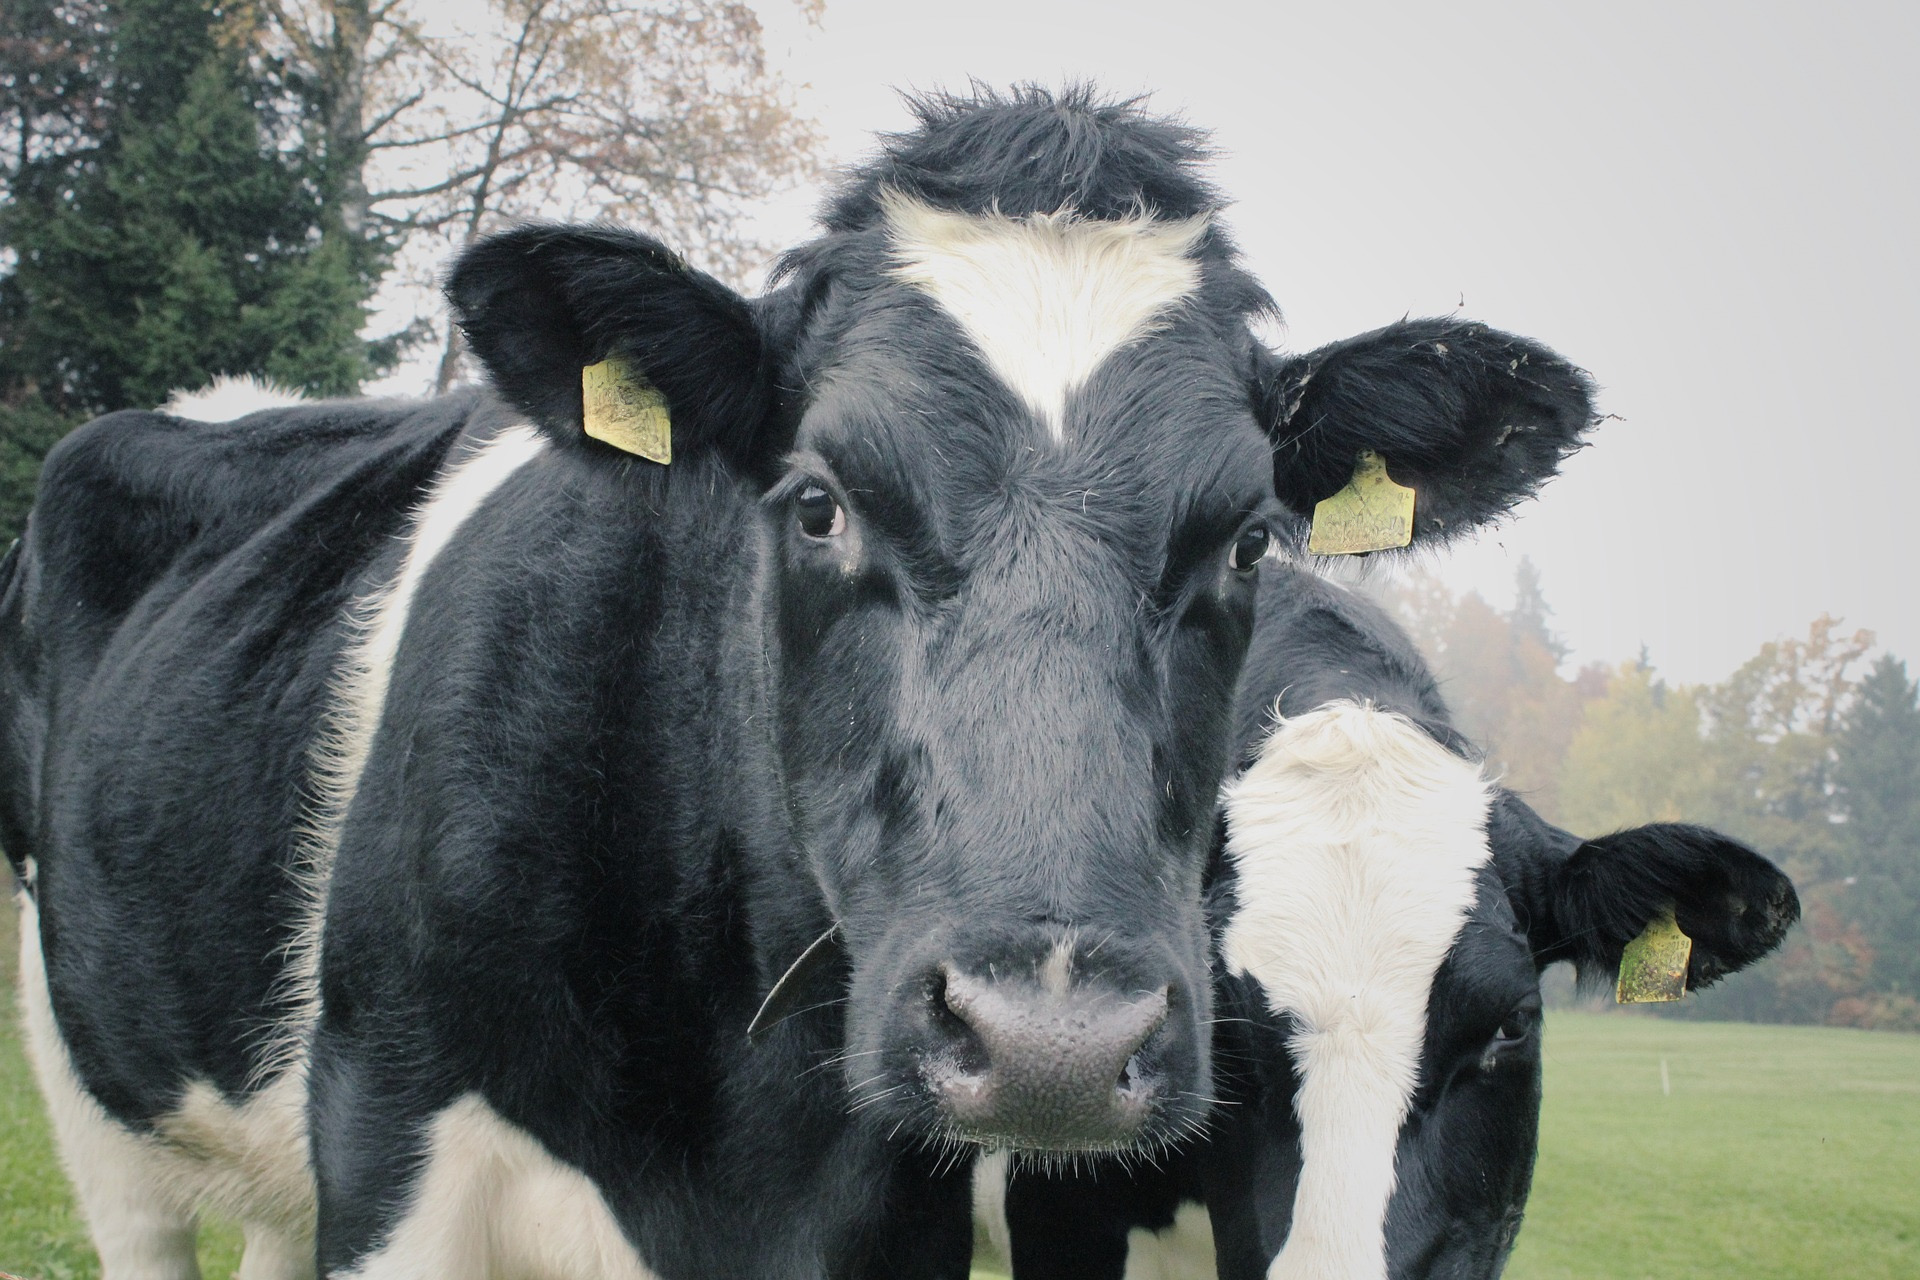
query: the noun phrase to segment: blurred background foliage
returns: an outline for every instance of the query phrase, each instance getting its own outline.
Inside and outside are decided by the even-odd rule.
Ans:
[[[1805,914],[1781,952],[1748,971],[1659,1012],[1678,1017],[1800,1023],[1920,1031],[1920,694],[1902,659],[1874,651],[1873,636],[1822,616],[1801,636],[1767,643],[1724,682],[1670,686],[1645,653],[1632,662],[1567,671],[1538,571],[1521,561],[1513,609],[1501,612],[1476,594],[1457,595],[1422,572],[1366,586],[1407,626],[1442,676],[1442,687],[1464,730],[1487,749],[1490,771],[1557,824],[1586,836],[1644,822],[1682,820],[1715,826],[1756,846],[1793,875]]]

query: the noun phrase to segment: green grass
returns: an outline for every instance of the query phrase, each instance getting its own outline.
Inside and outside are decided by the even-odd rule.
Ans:
[[[1509,1276],[1514,1280],[1640,1280],[1644,1277],[1740,1277],[1745,1280],[1920,1278],[1920,1037],[1836,1029],[1677,1022],[1645,1017],[1567,1013],[1550,1016],[1546,1042],[1546,1102],[1534,1193]],[[1665,1060],[1671,1093],[1661,1090],[1661,1061]]]
[[[1656,1277],[1742,1280],[1920,1278],[1920,1037],[1841,1030],[1676,1022],[1632,1016],[1555,1013],[1547,1028],[1547,1099],[1535,1190],[1509,1280],[1639,1280]],[[0,1020],[0,1268],[40,1280],[93,1280],[99,1270],[58,1164],[8,1000]],[[239,1259],[238,1232],[216,1223],[202,1232],[202,1268],[209,1280],[230,1276]],[[17,954],[16,919],[10,905],[0,911],[0,979],[11,993]],[[1661,1060],[1665,1059],[1671,1093],[1661,1092]]]

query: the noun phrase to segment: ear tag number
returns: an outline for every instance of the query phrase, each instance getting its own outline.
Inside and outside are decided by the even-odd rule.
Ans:
[[[1624,948],[1616,989],[1616,1003],[1677,1002],[1684,995],[1692,941],[1678,926],[1670,907],[1650,922],[1642,933]]]
[[[1408,546],[1413,536],[1414,490],[1394,482],[1387,474],[1384,458],[1373,450],[1361,451],[1353,476],[1347,486],[1316,505],[1307,549],[1310,554],[1323,555],[1359,554]]]
[[[665,466],[671,463],[670,415],[663,395],[623,358],[616,356],[582,369],[585,434],[619,449]]]

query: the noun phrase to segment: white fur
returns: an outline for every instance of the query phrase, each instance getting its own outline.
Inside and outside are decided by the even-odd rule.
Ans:
[[[1417,1080],[1431,983],[1474,902],[1476,872],[1490,857],[1486,831],[1490,789],[1476,767],[1450,754],[1405,718],[1344,701],[1277,724],[1255,764],[1225,790],[1229,853],[1238,875],[1239,910],[1226,928],[1223,949],[1230,970],[1257,978],[1273,1011],[1292,1014],[1300,1028],[1290,1043],[1300,1081],[1295,1107],[1301,1122],[1303,1166],[1288,1242],[1269,1269],[1270,1280],[1385,1280],[1384,1214],[1394,1185],[1394,1147]]]
[[[1174,1223],[1163,1231],[1155,1232],[1136,1227],[1130,1231],[1125,1280],[1212,1280],[1217,1275],[1214,1244],[1209,1215],[1203,1206],[1183,1203],[1177,1210]]]
[[[280,386],[267,379],[250,375],[219,375],[206,387],[195,391],[175,390],[159,410],[176,417],[209,423],[228,422],[264,409],[291,406],[309,402],[301,392]]]
[[[422,1277],[455,1277],[476,1280],[655,1280],[614,1220],[598,1190],[583,1174],[551,1157],[528,1133],[503,1119],[477,1095],[468,1094],[447,1107],[432,1123],[424,1166],[407,1210],[384,1244],[341,1280],[418,1280]]]
[[[246,1223],[246,1247],[239,1280],[311,1280],[313,1196],[305,1159],[304,1117],[299,1096],[272,1089],[235,1109],[204,1081],[191,1085],[182,1108],[159,1122],[153,1135],[135,1134],[108,1116],[79,1080],[52,1009],[34,901],[24,893],[19,896],[21,919],[20,990],[28,1053],[52,1119],[56,1140],[102,1261],[104,1280],[199,1280],[195,1246],[197,1208],[207,1205]]]
[[[330,878],[343,824],[362,775],[384,708],[392,672],[413,601],[429,568],[469,517],[515,472],[545,449],[545,440],[531,425],[509,428],[442,473],[415,517],[404,563],[393,581],[354,607],[359,635],[348,647],[336,677],[335,699],[316,746],[310,783],[315,804],[298,863],[301,920],[290,953],[287,982],[294,1013],[271,1068],[282,1071],[299,1070],[306,1036],[319,1013],[318,966]]]
[[[977,1227],[983,1228],[998,1255],[997,1259],[976,1259],[976,1263],[998,1261],[1006,1271],[1011,1271],[1011,1235],[1006,1213],[1006,1191],[1012,1168],[1011,1154],[1006,1151],[988,1151],[979,1156],[974,1165],[972,1186],[974,1220]]]
[[[1207,228],[1204,216],[1172,223],[1143,216],[1119,220],[1086,220],[1068,210],[1018,219],[998,215],[972,216],[937,209],[896,194],[885,201],[897,276],[922,289],[959,323],[995,373],[1045,424],[1055,442],[1064,438],[1066,399],[1118,350],[1151,331],[1160,316],[1198,288],[1200,268],[1190,255]]]
[[[166,1163],[151,1144],[111,1119],[82,1086],[54,1018],[40,941],[37,910],[32,899],[22,892],[20,902],[20,994],[28,1054],[47,1105],[58,1147],[101,1258],[104,1280],[198,1280],[193,1203],[167,1175]]]

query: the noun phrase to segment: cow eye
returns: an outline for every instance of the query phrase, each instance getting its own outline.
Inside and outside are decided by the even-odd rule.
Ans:
[[[1247,573],[1255,569],[1268,550],[1270,539],[1270,532],[1265,526],[1257,525],[1248,529],[1239,536],[1233,545],[1230,557],[1230,565],[1236,572]]]
[[[1489,1048],[1497,1049],[1516,1044],[1528,1038],[1540,1021],[1540,1006],[1530,999],[1509,1013],[1498,1029]]]
[[[808,537],[822,539],[837,536],[845,532],[846,520],[843,509],[828,491],[818,484],[809,483],[799,490],[794,499],[794,509],[800,529]]]

